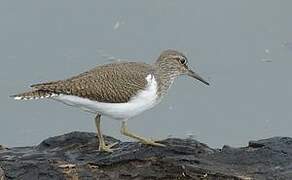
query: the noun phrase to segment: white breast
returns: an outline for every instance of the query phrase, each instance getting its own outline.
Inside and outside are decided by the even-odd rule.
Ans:
[[[146,78],[147,82],[147,87],[143,90],[139,91],[137,95],[131,98],[129,102],[125,103],[108,103],[93,101],[86,98],[82,98],[77,96],[67,95],[63,94],[52,98],[53,99],[59,101],[71,106],[78,107],[86,111],[94,113],[99,113],[103,115],[109,116],[115,119],[122,120],[128,119],[137,115],[144,111],[149,109],[156,105],[159,101],[159,98],[157,96],[157,83],[153,75],[149,74]]]

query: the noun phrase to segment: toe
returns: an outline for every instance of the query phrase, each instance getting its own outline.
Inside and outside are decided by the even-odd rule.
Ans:
[[[141,143],[148,145],[157,146],[161,147],[165,147],[166,145],[154,142],[154,141],[149,140],[147,141],[141,141]]]
[[[117,150],[117,148],[111,148],[114,146],[118,144],[118,142],[108,145],[100,145],[99,147],[99,151],[102,152],[107,152],[111,153],[115,150]]]
[[[166,147],[166,145],[159,143],[154,142],[151,144],[155,146]]]
[[[113,147],[118,144],[120,143],[116,142],[114,143],[113,143],[107,146],[109,148]]]
[[[101,152],[105,152],[112,153],[113,151],[114,150],[106,146],[104,147],[100,147],[99,150]]]

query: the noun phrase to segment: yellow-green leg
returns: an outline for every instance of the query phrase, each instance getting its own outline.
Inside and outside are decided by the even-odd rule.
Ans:
[[[100,128],[100,123],[101,115],[99,114],[97,114],[95,118],[95,123],[97,131],[97,134],[99,142],[99,151],[106,152],[113,152],[114,149],[110,149],[117,144],[119,143],[115,143],[108,145],[106,145]]]
[[[131,138],[135,139],[144,144],[156,146],[165,147],[165,145],[164,144],[156,143],[155,141],[148,139],[145,138],[134,134],[128,131],[127,124],[126,126],[126,121],[122,121],[121,131],[121,135],[122,134]]]

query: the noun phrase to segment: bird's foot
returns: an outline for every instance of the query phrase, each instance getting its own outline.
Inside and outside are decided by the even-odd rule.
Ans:
[[[117,148],[111,148],[114,146],[118,144],[118,142],[116,142],[109,145],[106,145],[103,143],[100,144],[98,150],[101,152],[105,152],[112,153],[113,151],[119,149]]]
[[[166,145],[159,143],[156,142],[152,140],[145,140],[147,139],[139,141],[143,144],[149,145],[162,147],[166,147]]]

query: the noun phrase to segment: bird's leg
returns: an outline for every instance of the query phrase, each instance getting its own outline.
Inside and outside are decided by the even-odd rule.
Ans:
[[[135,139],[144,144],[156,146],[165,147],[165,145],[164,144],[156,143],[155,141],[148,139],[145,138],[134,134],[130,132],[129,131],[126,124],[126,121],[122,121],[121,131],[121,135],[122,134],[124,135],[132,138]]]
[[[97,131],[97,134],[99,142],[99,151],[108,152],[113,152],[113,149],[110,149],[117,144],[119,143],[115,143],[108,145],[106,145],[102,134],[101,131],[100,127],[100,123],[101,115],[99,114],[97,114],[95,118],[95,123]]]

